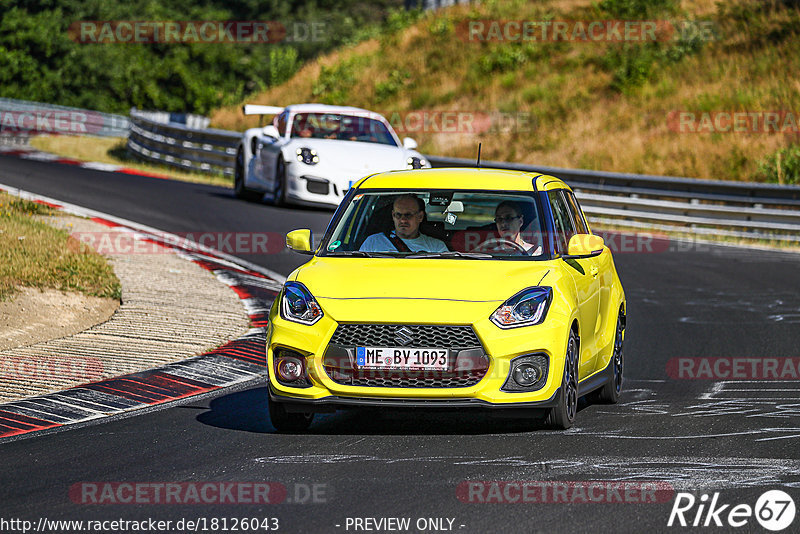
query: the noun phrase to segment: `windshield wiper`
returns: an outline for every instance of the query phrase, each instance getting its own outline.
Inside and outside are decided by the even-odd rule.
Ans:
[[[380,252],[370,252],[355,250],[356,251],[351,251],[331,252],[330,255],[335,256],[346,256],[369,257],[389,257],[396,256],[396,254]]]
[[[470,252],[448,251],[449,252],[427,253],[419,253],[405,256],[403,257],[411,259],[424,258],[445,258],[452,257],[476,259],[489,259],[494,257],[491,254],[475,252]]]

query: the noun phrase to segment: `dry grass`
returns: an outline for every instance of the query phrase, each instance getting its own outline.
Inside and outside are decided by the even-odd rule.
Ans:
[[[683,0],[677,20],[709,19],[719,36],[677,60],[654,60],[644,83],[618,89],[609,59],[620,45],[612,43],[575,42],[518,44],[470,42],[458,37],[459,24],[471,19],[529,20],[603,20],[611,18],[598,9],[596,2],[560,0],[536,3],[513,0],[460,6],[431,13],[398,35],[388,35],[333,53],[307,65],[286,84],[272,88],[253,99],[252,103],[283,104],[323,100],[331,94],[313,94],[324,67],[342,70],[332,78],[341,103],[389,113],[416,110],[523,113],[535,116],[535,127],[527,131],[502,131],[482,134],[418,132],[413,134],[424,153],[473,158],[479,141],[483,143],[483,158],[553,166],[743,181],[763,180],[758,163],[782,148],[798,142],[797,134],[683,133],[671,130],[666,123],[669,111],[800,111],[800,53],[800,11],[775,1],[756,6],[738,1],[719,3],[714,0]],[[257,117],[245,121],[237,107],[216,112],[211,119],[214,126],[237,130],[257,124]],[[388,82],[393,71],[408,75],[395,94],[379,98],[375,88]],[[505,59],[506,52],[517,50],[518,62],[494,69],[484,67]],[[348,84],[347,75],[355,77],[356,83]],[[675,43],[660,43],[661,50]]]
[[[135,159],[126,152],[126,140],[122,138],[114,138],[79,136],[38,136],[30,139],[30,144],[33,148],[61,156],[82,160],[123,166],[161,177],[167,177],[180,181],[232,187],[232,179],[223,176],[181,171],[173,167],[144,163]]]
[[[73,238],[65,231],[56,229],[40,221],[35,220],[36,216],[52,214],[52,210],[36,203],[20,199],[0,192],[0,300],[4,300],[13,295],[19,286],[77,291],[87,295],[119,299],[121,292],[120,283],[106,259]]]

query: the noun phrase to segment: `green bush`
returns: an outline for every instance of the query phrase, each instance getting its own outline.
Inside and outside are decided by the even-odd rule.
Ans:
[[[377,102],[382,102],[391,98],[398,94],[402,88],[406,85],[408,80],[411,78],[411,74],[405,69],[401,71],[396,69],[390,72],[388,80],[375,83],[375,94]]]
[[[615,18],[631,20],[642,19],[658,14],[677,12],[679,5],[678,0],[602,0],[598,5],[599,8]]]
[[[340,62],[330,67],[322,66],[319,76],[312,88],[312,95],[322,103],[336,105],[346,105],[350,97],[350,91],[355,85],[358,79],[357,70],[364,66],[366,62],[366,58],[362,56],[354,56],[349,59]]]
[[[792,145],[792,146],[784,148],[765,158],[759,162],[759,171],[762,178],[769,182],[788,184],[800,184],[800,145]]]
[[[514,69],[523,64],[528,60],[527,54],[521,46],[508,45],[496,46],[492,48],[480,58],[477,67],[482,74],[489,74],[499,72],[505,72]]]
[[[296,49],[288,47],[272,48],[269,54],[269,81],[270,85],[278,85],[283,83],[289,79],[295,74],[299,67],[298,52]]]

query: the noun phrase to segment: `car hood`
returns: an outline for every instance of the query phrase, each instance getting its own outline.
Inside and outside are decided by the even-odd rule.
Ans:
[[[458,259],[421,259],[316,257],[311,261],[297,270],[290,279],[302,282],[316,298],[335,299],[419,299],[473,302],[502,302],[526,287],[537,286],[550,269],[549,262],[541,261],[468,260]]]
[[[304,284],[315,297],[324,311],[337,321],[415,322],[430,323],[446,322],[468,324],[489,316],[503,302],[524,288],[538,285],[549,271],[548,262],[486,260],[363,258],[316,258],[296,271],[290,278]]]
[[[419,156],[416,152],[407,150],[401,147],[370,143],[348,141],[317,139],[293,139],[286,147],[286,161],[294,161],[297,148],[305,147],[315,150],[320,160],[318,166],[323,168],[340,170],[351,173],[355,176],[363,176],[372,173],[406,168],[406,159],[413,154]],[[309,172],[313,172],[313,167],[309,167]]]

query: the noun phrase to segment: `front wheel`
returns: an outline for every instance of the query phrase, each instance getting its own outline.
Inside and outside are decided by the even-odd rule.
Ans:
[[[546,419],[546,424],[554,428],[565,430],[572,426],[576,416],[578,404],[578,338],[574,331],[571,331],[568,342],[565,358],[564,370],[561,387],[559,393],[559,398],[558,405],[551,409]]]
[[[276,206],[286,206],[288,202],[287,195],[286,172],[286,168],[285,163],[281,155],[279,153],[275,173],[275,187],[273,195],[273,201]]]
[[[236,197],[240,199],[253,202],[258,201],[263,197],[263,194],[245,187],[245,174],[244,151],[241,146],[237,152],[234,176],[234,192]]]
[[[280,432],[297,432],[307,430],[312,422],[314,417],[314,413],[292,413],[287,411],[283,403],[270,401],[268,403],[269,414],[273,427]]]

